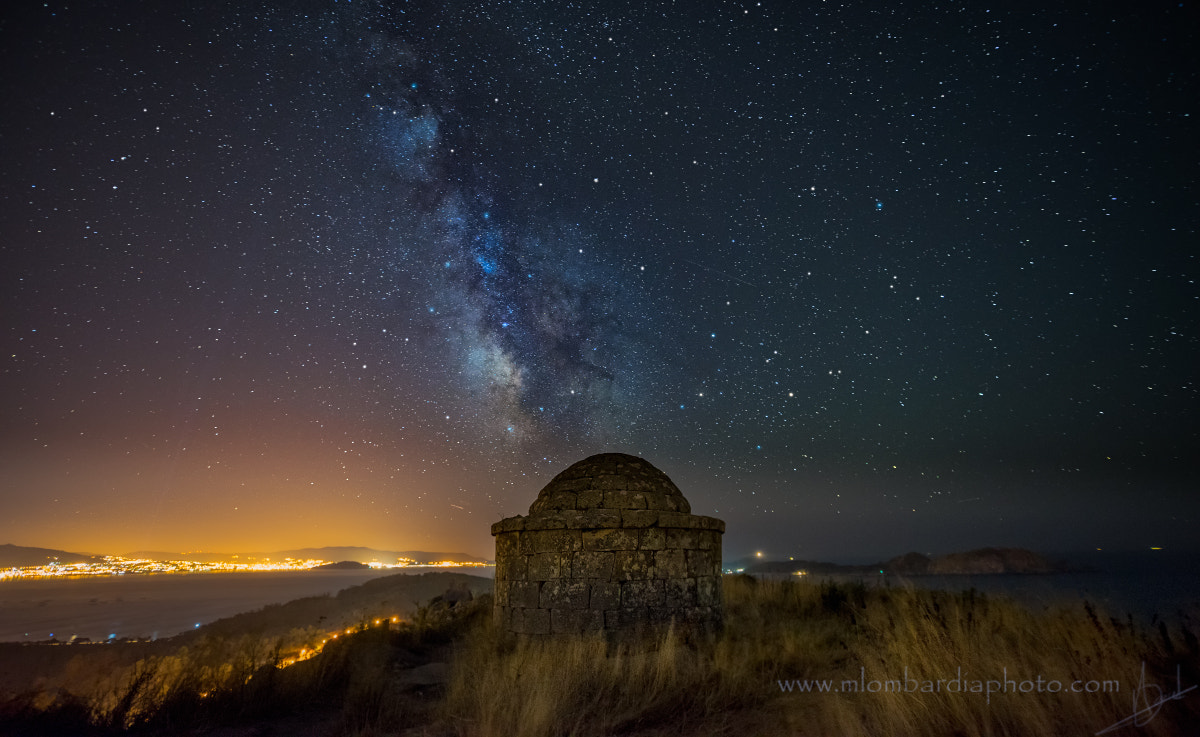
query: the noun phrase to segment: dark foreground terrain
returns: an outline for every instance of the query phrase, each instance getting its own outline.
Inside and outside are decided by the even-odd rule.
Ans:
[[[1200,720],[1200,622],[1194,612],[1176,612],[1145,626],[1088,605],[1036,611],[973,591],[955,592],[810,581],[761,581],[748,576],[725,577],[726,625],[721,635],[689,638],[681,631],[618,647],[597,638],[515,639],[491,626],[491,595],[466,595],[471,585],[489,585],[435,573],[422,583],[440,591],[404,619],[358,615],[359,622],[335,632],[302,622],[317,612],[310,602],[253,612],[157,650],[115,649],[110,659],[72,661],[31,688],[7,696],[0,705],[3,735],[212,735],[222,737],[293,735],[1092,735],[1113,726],[1133,723],[1135,697],[1150,708],[1136,716],[1139,726],[1118,726],[1110,733],[1157,737],[1187,733]],[[99,659],[110,646],[59,647],[95,651]]]

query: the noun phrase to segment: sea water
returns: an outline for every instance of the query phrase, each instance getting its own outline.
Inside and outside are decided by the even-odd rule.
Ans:
[[[456,569],[414,567],[403,569],[279,571],[101,576],[69,579],[13,579],[0,581],[0,642],[62,640],[85,637],[94,642],[111,639],[172,636],[218,619],[307,596],[332,594],[375,578],[403,573],[423,573],[433,570],[461,570],[473,575],[490,576],[492,568]]]
[[[925,585],[945,589],[975,589],[987,594],[1005,595],[1031,607],[1067,606],[1089,604],[1108,615],[1124,619],[1129,616],[1145,621],[1161,618],[1173,618],[1182,612],[1200,613],[1200,557],[1189,555],[1155,551],[1147,553],[1112,553],[1069,557],[1066,562],[1080,566],[1082,570],[1053,574],[982,576],[946,576],[924,577]]]
[[[975,590],[986,595],[1006,597],[1035,610],[1057,607],[1081,607],[1086,603],[1106,615],[1123,619],[1130,616],[1146,624],[1156,618],[1177,619],[1181,612],[1200,617],[1200,554],[1190,552],[1150,551],[1128,552],[1101,551],[1045,556],[1066,564],[1070,572],[1046,574],[961,575],[913,576],[843,574],[811,577],[814,582],[828,580],[843,583],[861,583],[871,586],[900,586],[951,591]]]

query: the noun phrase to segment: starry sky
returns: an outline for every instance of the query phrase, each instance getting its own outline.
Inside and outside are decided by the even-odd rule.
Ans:
[[[594,452],[641,455],[675,479],[697,512],[726,519],[726,559],[754,551],[846,562],[1010,544],[1044,551],[1196,546],[1198,492],[1198,128],[1200,17],[1194,2],[478,2],[19,2],[0,19],[4,112],[0,119],[0,341],[0,541],[103,553],[143,549],[240,551],[326,545],[459,551],[492,557],[491,522],[525,511],[552,475]]]

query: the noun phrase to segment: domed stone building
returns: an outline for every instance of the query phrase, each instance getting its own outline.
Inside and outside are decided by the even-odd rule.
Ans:
[[[721,543],[725,525],[720,519],[690,514],[690,504],[668,476],[640,457],[611,453],[592,456],[565,469],[543,488],[525,516],[509,517],[491,526],[496,540],[495,616],[501,627],[518,634],[548,634],[596,632],[623,633],[661,627],[671,622],[700,631],[718,630],[722,622]]]

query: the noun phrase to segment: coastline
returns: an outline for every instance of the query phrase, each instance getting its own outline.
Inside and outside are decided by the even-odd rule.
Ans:
[[[215,620],[304,597],[330,595],[377,578],[395,575],[417,575],[433,571],[465,572],[490,578],[494,569],[476,567],[412,566],[400,569],[268,571],[141,574],[120,576],[11,580],[0,582],[0,642],[69,641],[73,636],[95,642],[128,638],[160,639],[186,632]]]

